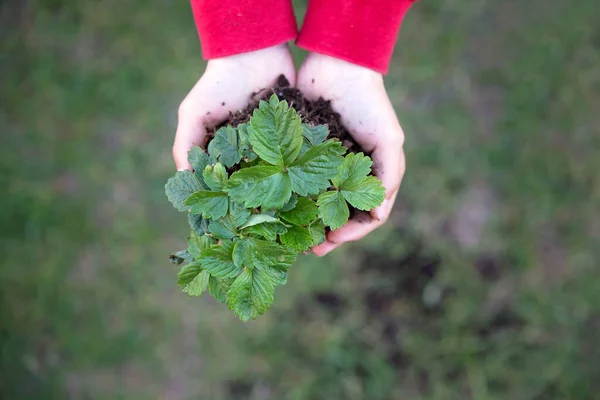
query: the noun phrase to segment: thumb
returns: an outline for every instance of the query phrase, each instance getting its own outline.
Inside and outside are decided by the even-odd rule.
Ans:
[[[206,129],[200,117],[203,112],[190,112],[182,105],[179,110],[178,123],[172,152],[175,163],[178,170],[193,170],[188,160],[188,151],[194,146],[203,146],[206,136]]]
[[[401,146],[395,146],[389,143],[386,143],[375,148],[371,156],[374,159],[373,172],[381,181],[386,191],[386,196],[382,204],[371,211],[372,218],[379,220],[386,220],[390,213],[403,176],[405,171],[405,161],[404,152]]]

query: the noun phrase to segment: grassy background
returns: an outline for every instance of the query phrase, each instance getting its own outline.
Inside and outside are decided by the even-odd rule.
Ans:
[[[321,260],[307,255],[291,270],[289,284],[277,291],[274,309],[255,322],[243,324],[209,297],[197,299],[179,293],[167,254],[184,246],[187,222],[167,203],[162,187],[174,169],[170,155],[178,105],[204,69],[187,1],[114,0],[71,2],[59,0],[0,1],[0,397],[8,399],[329,399],[509,399],[513,400],[594,399],[600,390],[600,273],[600,156],[600,40],[596,1],[420,0],[411,10],[400,35],[387,85],[406,133],[408,171],[391,222],[370,237]],[[300,17],[306,4],[295,2]]]

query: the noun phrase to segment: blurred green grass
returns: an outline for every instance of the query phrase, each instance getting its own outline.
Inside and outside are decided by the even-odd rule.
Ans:
[[[0,148],[0,335],[0,393],[6,399],[524,399],[594,399],[599,390],[600,279],[597,266],[600,253],[600,143],[598,110],[600,105],[600,38],[594,1],[419,1],[409,13],[400,35],[387,85],[405,130],[408,170],[391,222],[372,236],[322,260],[306,256],[292,270],[288,285],[278,291],[274,309],[257,321],[243,325],[209,298],[189,298],[178,291],[166,255],[183,246],[187,222],[166,202],[162,186],[173,170],[170,152],[178,104],[204,69],[188,3],[164,0],[148,3],[137,0],[92,2],[31,0],[0,2],[0,126],[2,141]],[[305,3],[295,2],[300,17]]]

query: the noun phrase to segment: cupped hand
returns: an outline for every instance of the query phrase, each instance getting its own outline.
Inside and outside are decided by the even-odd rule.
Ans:
[[[324,98],[330,100],[333,110],[340,114],[342,123],[356,141],[374,161],[373,172],[382,181],[386,191],[386,197],[382,205],[368,213],[358,212],[346,225],[329,233],[325,242],[313,248],[313,252],[319,256],[323,256],[344,243],[358,240],[385,223],[391,212],[405,168],[405,159],[403,149],[404,135],[384,86],[382,75],[369,69],[334,58],[315,53],[310,53],[298,72],[297,86],[308,99]]]
[[[210,60],[203,75],[183,101],[179,107],[177,131],[173,148],[173,156],[178,170],[191,169],[187,159],[187,154],[190,148],[196,145],[205,146],[207,129],[228,119],[229,113],[245,108],[251,100],[252,95],[264,89],[273,87],[279,76],[284,75],[293,86],[295,82],[296,74],[292,57],[288,45],[285,44],[246,53]]]

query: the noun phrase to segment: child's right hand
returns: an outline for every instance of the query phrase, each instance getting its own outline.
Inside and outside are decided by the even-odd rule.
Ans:
[[[178,122],[175,140],[173,147],[173,156],[178,170],[191,169],[187,159],[187,154],[190,148],[196,145],[205,146],[207,127],[214,126],[224,121],[229,117],[229,113],[245,108],[250,101],[252,94],[264,89],[273,87],[278,77],[283,74],[287,78],[291,85],[295,85],[296,73],[292,57],[287,44],[276,46],[251,52],[210,60],[203,75],[183,101],[179,107]]]

